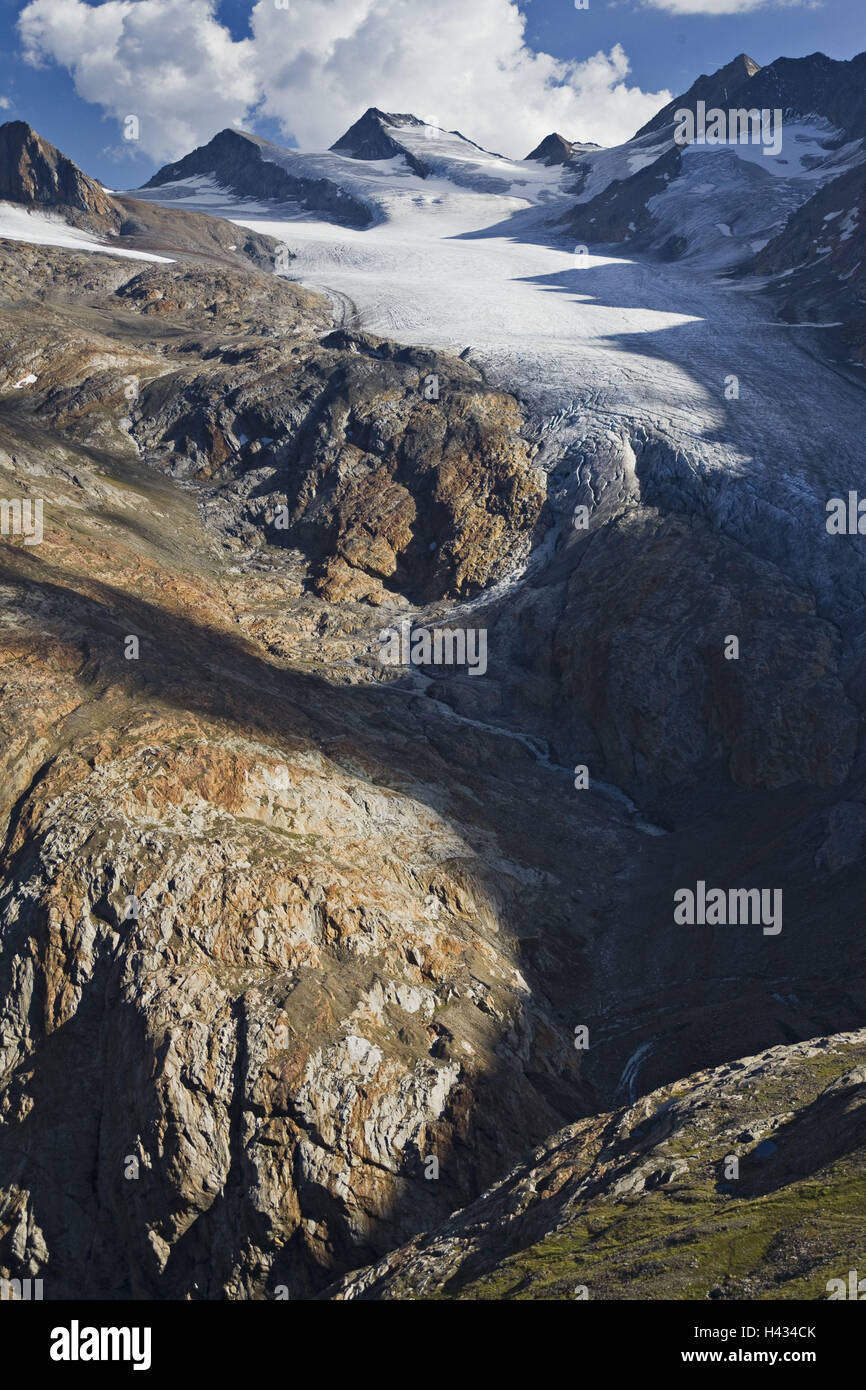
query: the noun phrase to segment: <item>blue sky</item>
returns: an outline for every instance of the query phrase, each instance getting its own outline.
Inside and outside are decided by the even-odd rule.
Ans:
[[[276,0],[260,0],[255,12],[256,37],[250,38],[250,0],[116,0],[88,5],[82,0],[31,0],[29,49],[42,66],[26,61],[17,24],[22,0],[0,0],[0,119],[24,118],[109,187],[135,187],[167,158],[176,157],[227,124],[238,123],[286,143],[297,134],[305,148],[327,145],[370,103],[416,112],[510,154],[523,154],[549,129],[606,143],[623,138],[647,118],[663,90],[676,94],[744,50],[760,63],[819,51],[845,59],[866,48],[866,0],[824,0],[823,4],[753,0],[589,0],[589,9],[577,11],[572,0],[521,0],[522,32],[514,0],[367,0],[371,11],[365,24],[357,24],[358,4],[343,0],[285,0],[286,10],[276,11]],[[127,111],[140,112],[143,135],[137,143],[122,140],[122,118]],[[681,9],[734,9],[733,14],[677,13]]]

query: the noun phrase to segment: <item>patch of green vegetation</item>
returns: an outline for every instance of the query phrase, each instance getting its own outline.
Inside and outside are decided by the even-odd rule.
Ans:
[[[444,1292],[448,1298],[492,1300],[573,1299],[576,1286],[586,1285],[592,1298],[705,1300],[712,1289],[721,1288],[725,1296],[770,1299],[823,1298],[828,1278],[853,1268],[866,1243],[866,1207],[863,1172],[854,1155],[834,1165],[817,1181],[812,1178],[748,1200],[719,1195],[711,1185],[691,1190],[689,1203],[682,1202],[683,1193],[654,1191],[635,1199],[594,1208],[592,1217],[576,1216],[560,1231],[524,1251],[508,1257],[489,1273],[462,1283],[455,1279]],[[795,1249],[797,1257],[774,1257],[775,1247]],[[798,1272],[792,1277],[783,1271],[793,1263]]]

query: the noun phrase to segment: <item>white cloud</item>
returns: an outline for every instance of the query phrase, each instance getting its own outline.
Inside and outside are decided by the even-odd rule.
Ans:
[[[108,0],[96,5],[77,0],[31,0],[18,20],[26,55],[32,63],[55,61],[71,71],[78,94],[119,120],[132,113],[141,119],[140,147],[156,159],[175,159],[226,125],[252,125],[256,111],[274,118],[306,148],[326,148],[370,105],[432,119],[502,153],[521,156],[554,128],[569,138],[614,143],[628,137],[671,97],[667,91],[649,94],[627,84],[629,62],[621,46],[569,63],[530,49],[524,42],[524,20],[514,0],[326,0],[290,0],[288,9],[277,9],[274,0],[258,0],[251,13],[251,36],[236,42],[217,18],[216,0]],[[576,45],[580,43],[581,13],[573,12]]]
[[[26,58],[37,64],[54,60],[72,73],[77,92],[85,101],[97,104],[122,123],[129,114],[140,120],[140,147],[156,159],[177,157],[223,126],[241,123],[259,96],[254,48],[250,40],[234,42],[228,30],[215,20],[212,0],[110,0],[93,6],[78,0],[34,0],[20,13],[19,28]]]
[[[569,138],[614,143],[633,134],[670,96],[666,92],[649,95],[626,85],[629,63],[620,45],[582,61],[563,62],[525,46],[523,17],[512,0],[388,0],[292,0],[288,11],[263,2],[254,6],[253,23],[266,97],[263,109],[295,134],[303,147],[320,146],[331,141],[369,105],[430,117],[499,152],[521,156],[554,128]],[[573,11],[567,21],[575,25],[575,45],[580,44],[580,14]]]
[[[10,98],[4,95],[0,95],[0,109],[5,110],[10,109],[12,104]]]

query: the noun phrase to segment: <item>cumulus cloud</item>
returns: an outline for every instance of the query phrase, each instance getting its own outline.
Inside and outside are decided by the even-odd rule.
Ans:
[[[56,62],[71,71],[78,94],[121,122],[130,113],[140,117],[140,147],[156,159],[175,159],[228,124],[253,126],[257,115],[271,117],[304,148],[321,149],[332,143],[369,105],[416,114],[448,128],[457,128],[483,146],[520,157],[554,128],[570,139],[615,143],[628,137],[671,97],[667,91],[647,93],[628,83],[629,63],[622,46],[567,62],[532,50],[525,42],[523,15],[513,0],[343,0],[290,0],[287,9],[278,9],[273,0],[259,0],[252,10],[249,36],[237,41],[219,21],[216,0],[106,0],[95,5],[79,0],[29,0],[18,21],[25,54],[32,63]],[[575,46],[580,42],[580,13],[574,12]]]
[[[554,128],[569,138],[614,143],[629,136],[669,99],[669,93],[647,94],[626,84],[629,62],[620,45],[581,61],[563,62],[525,45],[523,15],[511,0],[400,0],[293,0],[287,12],[261,2],[254,8],[252,24],[262,64],[264,111],[294,133],[303,147],[329,143],[371,103],[387,110],[410,111],[447,128],[457,128],[477,142],[504,153],[521,156]],[[573,13],[576,46],[580,41],[580,14]]]
[[[0,95],[0,110],[7,110],[11,108],[11,99],[4,95]]]
[[[156,159],[176,157],[224,126],[242,122],[260,96],[254,46],[250,40],[234,41],[229,31],[216,20],[212,0],[110,0],[93,6],[78,0],[33,0],[18,17],[25,58],[38,65],[53,61],[70,70],[79,97],[99,105],[122,124],[129,114],[139,117],[141,148]]]

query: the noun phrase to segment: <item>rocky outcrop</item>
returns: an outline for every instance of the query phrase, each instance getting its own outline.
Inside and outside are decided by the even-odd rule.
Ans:
[[[617,242],[651,237],[656,225],[649,203],[651,199],[663,194],[671,180],[678,178],[682,165],[682,153],[677,147],[672,146],[661,155],[625,179],[612,181],[602,192],[575,207],[564,223],[570,234],[585,244]],[[676,259],[677,247],[671,247],[667,259]]]
[[[512,569],[525,555],[542,522],[544,490],[527,442],[520,437],[522,416],[514,400],[485,386],[475,368],[448,355],[398,347],[383,340],[338,332],[318,340],[309,335],[322,311],[313,308],[303,346],[282,336],[313,302],[309,294],[277,277],[262,277],[243,290],[231,271],[208,275],[186,267],[159,267],[129,277],[112,298],[118,308],[171,324],[197,314],[197,327],[211,332],[247,329],[246,341],[210,345],[204,355],[177,353],[174,360],[128,361],[141,379],[125,416],[143,458],[177,476],[209,484],[213,509],[239,541],[298,547],[316,567],[316,581],[332,599],[338,596],[339,576],[349,570],[364,586],[422,600],[469,595]],[[70,338],[62,348],[50,333],[20,349],[17,357],[46,384],[56,382],[49,406],[40,404],[62,428],[75,428],[81,416],[81,401],[65,403],[62,379],[78,346]]]
[[[542,163],[549,167],[568,163],[575,153],[584,150],[586,146],[576,144],[567,140],[562,136],[555,132],[549,135],[525,157],[529,160],[534,160]]]
[[[768,290],[782,319],[795,324],[812,324],[823,328],[822,340],[843,361],[866,366],[866,167],[859,164],[818,190],[803,206],[793,213],[781,232],[765,245],[743,272],[769,277]]]
[[[696,1074],[642,1098],[636,1105],[580,1122],[559,1132],[466,1210],[453,1215],[445,1225],[349,1277],[326,1296],[341,1299],[641,1299],[825,1299],[862,1259],[863,1217],[860,1199],[866,1140],[866,1035],[861,1031],[778,1048]]]
[[[59,210],[75,225],[90,226],[115,233],[119,230],[121,218],[111,197],[53,145],[39,136],[25,121],[11,121],[0,126],[0,200]]]

